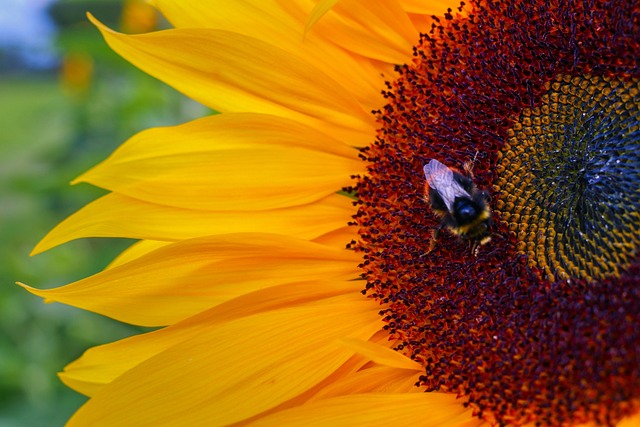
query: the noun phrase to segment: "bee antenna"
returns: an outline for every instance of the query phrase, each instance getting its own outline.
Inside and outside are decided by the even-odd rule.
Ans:
[[[472,164],[475,163],[476,160],[478,156],[479,152],[479,150],[476,150],[475,154],[472,161]]]

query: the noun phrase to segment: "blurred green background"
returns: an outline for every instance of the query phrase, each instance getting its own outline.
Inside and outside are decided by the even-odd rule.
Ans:
[[[142,73],[110,51],[96,29],[88,23],[85,14],[88,10],[108,26],[130,33],[168,27],[166,22],[140,0],[2,0],[0,17],[0,260],[0,427],[27,426],[61,426],[86,399],[62,385],[55,374],[90,347],[138,333],[139,329],[90,313],[58,304],[46,304],[15,285],[17,280],[42,289],[69,283],[100,271],[122,250],[133,242],[120,239],[86,239],[69,243],[33,257],[28,255],[40,238],[57,223],[105,192],[85,184],[69,187],[71,180],[104,158],[121,143],[137,132],[149,127],[178,124],[206,114],[206,110],[165,85]]]

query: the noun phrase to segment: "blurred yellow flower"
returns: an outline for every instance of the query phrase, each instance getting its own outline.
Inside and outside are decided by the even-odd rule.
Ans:
[[[87,92],[92,80],[94,68],[94,64],[92,58],[88,55],[77,53],[71,53],[64,56],[60,70],[60,81],[62,85],[69,94],[73,96],[82,96]]]
[[[141,33],[151,31],[157,28],[158,20],[158,13],[149,0],[126,0],[124,3],[121,18],[121,27],[124,32],[131,33]]]
[[[363,0],[298,0],[198,1],[154,0],[154,4],[175,28],[136,36],[114,32],[91,17],[111,47],[134,65],[220,113],[178,126],[146,130],[128,140],[106,160],[76,179],[111,191],[56,226],[35,248],[35,254],[73,239],[88,237],[122,237],[140,239],[101,273],[53,290],[26,289],[48,301],[65,303],[136,325],[160,327],[155,331],[91,349],[59,375],[67,385],[91,398],[70,420],[69,426],[130,425],[390,426],[395,425],[475,427],[495,423],[521,425],[537,421],[530,411],[513,412],[513,407],[488,404],[469,381],[454,385],[446,381],[483,371],[480,353],[475,371],[425,372],[425,367],[459,365],[467,354],[432,360],[460,317],[448,305],[437,316],[451,325],[424,324],[444,335],[409,341],[424,309],[459,300],[413,298],[429,294],[421,286],[443,287],[441,276],[427,275],[424,282],[402,282],[398,264],[413,266],[429,262],[483,270],[476,259],[462,255],[445,241],[441,259],[422,257],[429,241],[412,252],[386,252],[385,240],[404,244],[415,236],[402,232],[410,213],[392,208],[404,197],[414,206],[422,203],[423,177],[402,170],[412,161],[420,163],[434,144],[447,151],[446,142],[434,137],[409,115],[437,116],[401,85],[393,85],[395,64],[410,64],[396,71],[408,80],[419,66],[432,69],[451,67],[432,80],[429,96],[443,96],[442,111],[448,111],[459,92],[447,83],[478,71],[464,66],[461,56],[474,56],[473,39],[455,37],[477,23],[477,16],[491,15],[477,2],[459,10],[456,2],[389,0],[374,3]],[[387,141],[416,150],[416,158],[384,158]],[[394,129],[402,138],[391,140],[385,106],[391,105],[407,119]],[[635,399],[615,414],[619,426],[638,425],[640,417],[618,417],[638,412]],[[482,153],[476,174],[487,180],[488,161]],[[412,301],[409,308],[389,314],[400,301]],[[596,416],[587,410],[574,420],[594,421]],[[521,262],[538,285],[538,270]],[[462,148],[450,155],[457,160],[467,154]],[[512,243],[498,239],[497,251]],[[486,145],[489,156],[502,148]],[[403,193],[395,193],[397,180],[403,183]],[[443,40],[462,43],[452,50]],[[359,215],[353,199],[361,195]],[[429,217],[422,205],[416,214]],[[434,129],[448,124],[435,120]],[[491,85],[483,99],[493,96]],[[510,389],[495,402],[509,397]],[[430,44],[432,55],[423,53]]]

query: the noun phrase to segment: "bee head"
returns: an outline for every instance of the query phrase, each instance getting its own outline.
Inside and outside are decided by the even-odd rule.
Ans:
[[[480,245],[484,244],[489,241],[489,237],[491,223],[490,212],[486,199],[479,193],[476,198],[460,197],[455,199],[452,215],[456,222],[455,229],[456,234],[460,235],[464,239],[469,239],[478,241]]]
[[[453,214],[457,222],[461,225],[468,224],[475,221],[479,216],[481,212],[481,207],[476,204],[473,200],[466,198],[457,198],[454,203],[453,208]]]

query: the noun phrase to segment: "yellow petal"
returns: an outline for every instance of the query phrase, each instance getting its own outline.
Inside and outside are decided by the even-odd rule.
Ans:
[[[326,399],[353,394],[370,393],[423,393],[424,390],[416,386],[420,376],[424,371],[391,368],[386,366],[372,366],[344,376],[333,381],[310,398],[307,402],[313,402]]]
[[[341,342],[353,351],[378,364],[399,369],[405,369],[409,370],[422,371],[423,367],[418,363],[398,352],[386,346],[373,342],[344,338]]]
[[[472,417],[470,410],[466,410],[454,395],[441,393],[400,393],[396,394],[376,393],[355,394],[317,401],[270,415],[260,419],[249,425],[258,427],[275,426],[340,427],[378,427],[400,426],[431,427],[480,427],[484,422]]]
[[[640,413],[638,413],[631,416],[627,417],[622,420],[617,424],[616,423],[616,427],[635,427],[640,426]]]
[[[363,170],[363,164],[357,157],[357,151],[307,127],[273,117],[251,114],[220,114],[175,127],[150,129],[137,134],[120,147],[106,160],[81,176],[73,182],[84,181],[135,198],[153,203],[193,209],[234,211],[275,209],[311,203],[334,193],[343,187],[352,184],[350,176]]]
[[[108,268],[112,268],[129,262],[162,247],[169,245],[172,242],[144,240],[135,243],[122,252],[106,267]]]
[[[333,9],[317,22],[310,32],[317,32],[323,34],[336,44],[359,55],[389,63],[400,64],[410,62],[411,58],[412,48],[419,40],[419,30],[415,28],[412,21],[397,1],[391,0],[376,3],[376,7],[371,7],[371,2],[366,0],[350,0],[337,3]]]
[[[162,329],[89,349],[79,359],[68,365],[60,376],[67,385],[77,391],[89,396],[94,395],[99,389],[130,369],[161,352],[179,343],[193,338],[212,325],[224,323],[263,312],[306,304],[350,293],[360,293],[361,285],[355,282],[333,280],[294,283],[262,289],[236,298],[178,323]]]
[[[351,199],[335,194],[311,204],[288,208],[259,211],[207,211],[170,207],[146,202],[115,193],[111,193],[86,206],[56,226],[34,249],[33,254],[38,253],[71,240],[87,237],[120,237],[161,241],[175,241],[210,235],[240,232],[261,232],[281,234],[304,239],[313,239],[344,226],[350,219],[354,209],[351,203]],[[342,246],[349,241],[342,241]]]
[[[307,14],[301,10],[302,6],[296,7],[295,2],[280,4],[273,0],[252,0],[231,2],[224,0],[201,0],[197,2],[184,2],[169,0],[158,0],[157,4],[162,12],[176,28],[208,28],[228,31],[266,41],[298,57],[315,69],[320,70],[341,85],[347,88],[352,96],[362,104],[366,112],[379,108],[385,103],[379,91],[384,85],[383,74],[390,74],[393,70],[389,65],[350,55],[340,47],[326,40],[322,33],[304,34],[305,22],[308,22]]]
[[[398,0],[404,10],[411,13],[430,15],[443,16],[448,8],[455,9],[456,13],[460,3],[459,2],[448,0],[429,0],[428,2],[423,0]]]
[[[366,339],[382,327],[375,305],[355,292],[315,303],[265,312],[205,328],[188,340],[177,344],[126,372],[101,390],[73,416],[68,426],[204,425],[208,426],[225,425],[247,419],[296,397],[325,379],[334,372],[353,355],[337,343],[337,339],[345,336]]]
[[[259,39],[269,40],[269,42],[283,49],[293,53],[303,53],[301,47],[304,36],[303,27],[303,21],[286,11],[288,5],[278,5],[278,0],[249,0],[230,2],[223,0],[201,0],[189,3],[171,0],[155,0],[156,5],[175,28],[206,28],[224,30]]]
[[[330,10],[332,9],[339,0],[320,0],[316,5],[309,15],[307,22],[305,26],[305,33],[317,22]]]
[[[368,144],[375,133],[375,123],[370,111],[353,97],[350,90],[298,56],[258,39],[223,30],[186,28],[129,36],[112,31],[92,18],[113,50],[147,73],[169,84],[189,97],[206,105],[219,112],[249,112],[264,113],[289,118],[307,124],[316,129],[323,129],[340,140],[359,145]]]
[[[640,426],[640,413],[638,413],[624,418],[614,425],[616,427],[636,427]],[[571,427],[600,427],[603,425],[592,421],[590,422],[578,424]],[[533,422],[528,424],[522,427],[539,427]]]
[[[168,245],[138,258],[126,264],[114,267],[90,277],[56,289],[40,290],[23,285],[29,291],[44,298],[46,302],[59,302],[96,312],[126,322],[146,326],[157,326],[171,324],[233,298],[262,288],[299,281],[321,279],[349,279],[357,277],[360,256],[351,251],[335,249],[322,245],[279,235],[254,233],[241,233],[193,239]]]
[[[323,245],[338,248],[344,248],[349,243],[358,238],[357,229],[352,226],[346,226],[335,230],[312,240],[316,243],[319,243]]]

